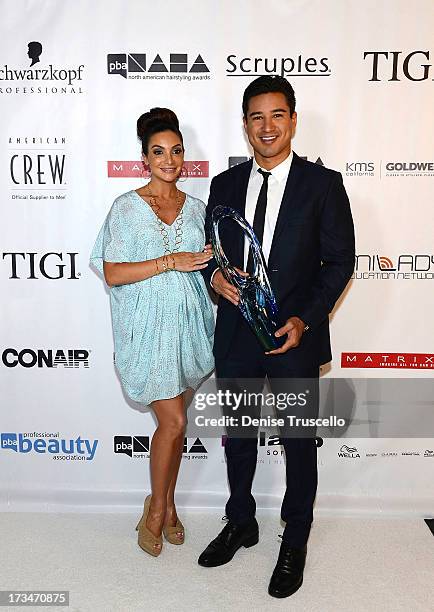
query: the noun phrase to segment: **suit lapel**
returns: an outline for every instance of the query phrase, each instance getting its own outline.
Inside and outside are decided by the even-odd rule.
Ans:
[[[283,195],[277,219],[269,256],[269,262],[273,254],[273,250],[278,239],[284,229],[289,216],[290,207],[294,205],[294,195],[300,182],[303,172],[303,164],[301,159],[294,152],[290,170]]]
[[[233,203],[228,203],[228,205],[237,210],[243,217],[245,216],[246,200],[248,184],[252,168],[253,160],[251,159],[250,161],[240,166],[240,173],[238,177],[235,194],[234,201]],[[238,238],[235,251],[236,261],[236,265],[243,269],[244,253],[244,232],[240,230],[238,233]]]

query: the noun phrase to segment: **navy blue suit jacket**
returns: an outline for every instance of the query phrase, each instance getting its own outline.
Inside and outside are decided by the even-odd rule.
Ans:
[[[268,274],[277,302],[282,325],[290,316],[298,316],[311,328],[303,334],[300,345],[284,354],[289,368],[310,367],[326,363],[331,360],[331,353],[328,316],[352,275],[355,258],[354,231],[349,202],[340,173],[302,159],[294,153],[290,171],[279,211],[268,262]],[[207,243],[209,239],[209,225],[213,208],[218,205],[229,206],[237,210],[244,216],[247,188],[252,166],[252,159],[216,176],[211,183],[206,219]],[[220,296],[218,307],[214,345],[215,359],[224,359],[231,349],[237,325],[241,323],[242,316],[238,308]],[[224,251],[233,265],[243,269],[244,248],[243,234],[237,224],[230,222],[221,222],[219,231]],[[217,265],[212,259],[203,274],[208,283]]]

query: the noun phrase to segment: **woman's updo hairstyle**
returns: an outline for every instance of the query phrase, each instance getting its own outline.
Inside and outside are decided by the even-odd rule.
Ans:
[[[179,137],[183,147],[183,140],[182,135],[179,129],[179,122],[175,113],[171,110],[167,108],[162,108],[156,107],[141,115],[137,121],[137,135],[141,143],[143,155],[148,155],[148,147],[150,138],[155,134],[165,131],[172,131]]]

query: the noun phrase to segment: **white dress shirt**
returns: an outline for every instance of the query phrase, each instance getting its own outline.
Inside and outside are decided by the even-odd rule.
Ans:
[[[282,162],[273,168],[271,171],[260,168],[265,172],[272,172],[268,179],[267,204],[264,227],[264,232],[262,244],[262,249],[267,265],[278,215],[291,166],[293,157],[292,149],[289,156]],[[263,183],[263,176],[257,171],[260,167],[254,158],[247,188],[245,212],[244,217],[253,228],[254,215],[260,190]],[[244,244],[244,270],[246,269],[250,242],[246,236]],[[217,268],[213,273],[211,277],[211,286],[215,274],[219,268]]]

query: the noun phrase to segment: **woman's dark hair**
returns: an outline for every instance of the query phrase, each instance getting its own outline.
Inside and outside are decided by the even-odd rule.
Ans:
[[[137,121],[137,134],[138,138],[141,142],[143,155],[147,155],[148,151],[148,146],[150,138],[155,134],[165,131],[172,131],[179,137],[182,145],[183,145],[183,140],[182,135],[179,129],[179,122],[175,113],[170,109],[156,107],[141,115]]]
[[[290,111],[290,116],[292,116],[295,110],[296,101],[294,91],[291,85],[286,78],[278,75],[274,76],[269,75],[265,75],[257,78],[248,85],[244,92],[242,106],[244,119],[247,119],[248,106],[251,98],[258,95],[269,93],[282,93],[286,98]]]

